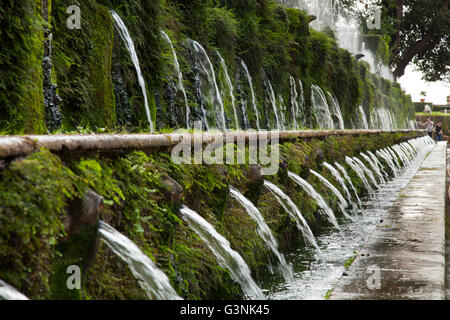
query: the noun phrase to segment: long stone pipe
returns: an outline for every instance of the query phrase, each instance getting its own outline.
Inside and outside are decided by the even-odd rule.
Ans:
[[[142,150],[158,148],[172,148],[187,138],[191,139],[192,143],[201,141],[204,145],[219,140],[221,136],[226,141],[233,141],[233,139],[244,139],[247,141],[252,138],[265,137],[270,140],[274,134],[278,134],[280,141],[294,140],[300,138],[322,138],[330,136],[346,136],[388,133],[425,133],[425,130],[397,130],[393,131],[371,130],[307,130],[303,131],[253,131],[221,132],[154,134],[101,134],[79,135],[40,135],[18,136],[0,136],[0,159],[11,157],[25,156],[37,151],[41,148],[45,148],[53,152],[60,152],[64,151],[77,152],[127,150]]]

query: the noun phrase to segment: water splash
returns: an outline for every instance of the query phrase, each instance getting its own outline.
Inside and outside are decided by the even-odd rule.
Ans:
[[[248,266],[238,252],[232,249],[229,242],[213,228],[214,227],[210,224],[197,213],[183,205],[180,211],[183,216],[183,219],[187,221],[191,227],[208,246],[216,257],[221,265],[229,270],[234,280],[240,284],[243,291],[249,299],[263,299],[264,295],[259,287],[252,278],[250,270]]]
[[[344,179],[337,169],[333,167],[333,166],[326,162],[323,163],[323,164],[325,168],[327,168],[333,176],[339,183],[344,191],[344,192],[346,195],[348,203],[353,203],[352,197],[347,187]]]
[[[372,183],[375,187],[378,187],[378,183],[375,178],[371,170],[369,170],[365,164],[358,158],[357,157],[353,157],[353,159],[359,166],[369,178]]]
[[[394,177],[397,177],[398,173],[398,169],[395,165],[392,158],[392,155],[391,155],[384,150],[381,149],[376,151],[376,154],[380,156],[387,164],[390,168],[394,175]]]
[[[284,100],[281,94],[279,94],[278,97],[277,102],[278,100],[279,119],[280,119],[281,130],[287,130],[285,129],[289,126],[286,121],[287,109],[285,103],[284,105]]]
[[[408,156],[411,161],[414,159],[415,155],[415,151],[411,145],[405,142],[403,142],[400,144],[402,148]]]
[[[343,166],[336,162],[335,161],[335,165],[342,174],[347,182],[351,187],[357,199],[359,205],[361,208],[361,201],[359,197],[358,193],[348,174],[346,170]]]
[[[302,81],[299,78],[298,82],[299,86],[299,103],[300,113],[299,111],[300,122],[302,126],[302,127],[306,127],[306,120],[305,101],[303,85]]]
[[[339,103],[337,99],[330,92],[326,92],[329,98],[330,103],[329,105],[331,109],[332,113],[332,118],[333,116],[335,120],[334,120],[336,124],[335,123],[334,128],[341,129],[341,130],[345,129],[344,121]]]
[[[282,130],[278,109],[276,101],[275,93],[274,93],[272,85],[267,75],[264,70],[262,70],[262,74],[263,78],[265,94],[267,103],[271,106],[273,113],[275,117],[275,121],[274,126],[275,126],[277,130]],[[267,122],[270,128],[274,129],[273,128],[272,124],[270,122],[270,115],[267,108],[266,112]]]
[[[365,176],[364,172],[360,166],[352,159],[348,157],[346,157],[345,160],[346,162],[353,170],[358,176],[363,183],[365,187],[368,191],[373,191],[373,189],[370,185],[366,177]]]
[[[115,22],[116,29],[124,42],[129,52],[134,66],[136,70],[137,75],[139,84],[141,88],[144,99],[144,105],[151,132],[154,132],[154,126],[151,115],[148,102],[146,86],[144,78],[141,70],[139,61],[135,47],[134,43],[123,21],[118,14],[114,10],[109,10]]]
[[[383,175],[383,176],[387,178],[388,176],[388,175],[384,169],[386,168],[381,164],[381,163],[379,159],[375,154],[370,151],[367,151],[367,152],[372,159],[373,161],[376,165],[378,169]]]
[[[409,162],[413,160],[414,158],[413,153],[412,155],[412,150],[410,149],[406,143],[403,142],[399,144],[398,147],[402,149],[403,153],[405,154],[408,159]]]
[[[52,58],[52,34],[46,27],[44,32],[46,39],[44,42],[44,56],[42,64],[43,74],[43,88],[44,108],[46,124],[49,131],[53,131],[61,129],[62,121],[62,115],[59,106],[62,102],[62,100],[56,92],[57,86],[56,84],[52,83],[52,71],[53,67]]]
[[[398,158],[397,157],[396,153],[389,147],[388,147],[384,149],[385,152],[391,156],[391,158],[398,169],[400,172],[401,168],[401,165]]]
[[[99,233],[102,239],[112,251],[120,257],[123,261],[127,263],[132,273],[139,282],[140,285],[150,299],[155,298],[159,300],[181,300],[181,298],[172,287],[166,275],[156,266],[154,262],[135,245],[131,240],[104,222],[100,221]]]
[[[362,152],[360,154],[367,163],[369,163],[369,164],[372,169],[372,171],[376,173],[379,178],[381,183],[382,183],[386,182],[383,175],[380,170],[376,162],[374,162],[372,158]]]
[[[279,261],[279,268],[284,277],[287,282],[293,282],[293,276],[292,267],[288,264],[283,255],[279,252],[277,240],[274,237],[269,227],[266,223],[262,215],[259,210],[255,207],[251,201],[249,200],[236,189],[230,186],[230,195],[240,203],[246,210],[250,217],[254,220],[257,225],[257,231],[260,236],[263,240],[269,249],[272,251]]]
[[[362,105],[359,105],[358,109],[359,121],[361,130],[362,129],[369,129],[369,124],[368,124],[366,115]]]
[[[375,117],[377,120],[376,128],[378,128],[382,130],[388,131],[396,129],[395,119],[392,114],[390,110],[389,110],[385,107],[380,107],[373,112],[376,112]]]
[[[381,129],[379,123],[380,123],[378,113],[376,109],[374,107],[370,112],[370,129]]]
[[[291,75],[290,77],[290,107],[292,123],[292,127],[295,131],[296,130],[298,129],[297,120],[300,110],[299,101],[299,96],[297,90],[297,85],[295,80]]]
[[[400,158],[403,164],[404,165],[405,165],[409,164],[410,160],[408,156],[401,147],[401,145],[399,144],[395,145],[392,148],[397,154]]]

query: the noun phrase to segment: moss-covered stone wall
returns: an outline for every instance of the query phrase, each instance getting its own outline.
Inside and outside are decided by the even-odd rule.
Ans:
[[[194,69],[186,40],[194,39],[204,46],[215,67],[220,87],[224,84],[217,52],[225,59],[234,88],[241,88],[236,94],[237,103],[250,96],[249,86],[242,73],[240,59],[245,61],[253,78],[257,105],[262,118],[260,123],[270,123],[275,115],[266,105],[262,75],[263,69],[271,82],[277,98],[286,105],[285,118],[292,121],[290,109],[290,76],[303,82],[307,117],[311,117],[311,84],[317,85],[336,96],[341,106],[347,128],[352,128],[359,105],[363,105],[368,120],[372,109],[384,106],[393,112],[400,127],[406,127],[408,120],[413,118],[411,101],[399,87],[370,73],[367,65],[358,61],[347,51],[339,48],[331,31],[319,32],[309,29],[311,18],[306,12],[278,5],[274,0],[194,0],[190,1],[170,0],[149,1],[139,0],[120,1],[116,0],[76,1],[61,0],[45,1],[50,5],[48,22],[43,22],[41,1],[25,0],[20,6],[5,2],[0,3],[0,38],[2,42],[0,65],[3,73],[0,82],[0,105],[3,110],[0,115],[0,133],[45,133],[46,129],[43,115],[42,76],[43,30],[47,26],[53,34],[54,81],[58,86],[58,94],[62,98],[61,111],[63,115],[62,132],[144,131],[148,131],[143,95],[130,57],[114,26],[108,10],[113,9],[121,16],[133,39],[147,87],[147,94],[152,115],[159,130],[170,131],[182,126],[184,120],[178,111],[185,109],[184,97],[175,88],[172,51],[160,34],[163,29],[172,39],[183,74],[189,104],[194,121],[198,103]],[[66,9],[71,5],[79,5],[81,12],[81,29],[70,30],[65,23],[70,15]],[[231,99],[225,94],[223,98],[230,129],[234,127]],[[256,129],[254,109],[247,105],[248,117],[251,125]],[[310,118],[308,125],[316,127],[315,120]]]
[[[164,271],[180,296],[189,299],[229,299],[242,297],[241,289],[232,279],[228,270],[220,267],[211,251],[180,216],[179,210],[181,203],[196,211],[216,228],[231,243],[231,247],[240,253],[252,271],[253,277],[257,280],[265,275],[272,254],[257,234],[255,223],[238,203],[228,196],[229,185],[237,188],[258,207],[279,243],[281,251],[285,252],[305,245],[295,224],[271,194],[259,183],[254,182],[248,165],[177,165],[172,162],[169,154],[161,152],[147,154],[141,151],[111,155],[91,154],[83,156],[55,155],[43,149],[27,157],[0,163],[0,278],[13,286],[32,299],[63,298],[112,299],[147,299],[146,295],[125,264],[101,242],[94,260],[83,278],[83,290],[77,294],[66,295],[61,292],[61,264],[75,259],[79,238],[68,241],[64,225],[70,200],[81,198],[89,188],[104,198],[104,210],[100,218],[128,237]],[[373,151],[415,137],[420,133],[385,133],[368,135],[342,136],[284,142],[281,146],[280,170],[277,175],[267,177],[293,199],[316,235],[327,223],[317,212],[317,203],[286,177],[286,170],[290,170],[307,179],[338,214],[336,197],[308,171],[312,169],[320,173],[342,191],[340,185],[322,165],[323,161],[331,163],[337,161],[346,167],[356,188],[362,196],[365,191],[361,182],[345,163],[344,156],[357,156],[362,151]],[[176,180],[184,192],[173,196],[169,177]]]
[[[44,47],[44,35],[43,31],[46,24],[42,17],[42,2],[38,0],[16,2],[8,1],[0,3],[0,62],[0,133],[45,133],[45,126],[43,104],[43,73],[42,66]]]
[[[115,103],[111,73],[113,48],[115,35],[111,16],[107,8],[94,1],[79,1],[53,0],[52,23],[53,39],[53,60],[59,94],[63,100],[62,108],[63,118],[63,130],[72,130],[78,127],[96,130],[114,127],[116,122]],[[81,12],[81,29],[71,29],[67,28],[67,20],[70,16],[67,12],[67,8],[72,5],[79,5]]]

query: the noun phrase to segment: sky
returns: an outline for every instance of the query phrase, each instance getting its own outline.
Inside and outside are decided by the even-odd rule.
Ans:
[[[447,96],[450,96],[450,83],[440,82],[426,82],[422,80],[422,72],[416,71],[414,66],[411,64],[405,69],[405,75],[397,80],[401,85],[403,89],[407,94],[411,94],[413,102],[419,102],[422,97],[419,93],[424,90],[427,94],[425,98],[426,102],[430,102],[436,105],[447,105]]]

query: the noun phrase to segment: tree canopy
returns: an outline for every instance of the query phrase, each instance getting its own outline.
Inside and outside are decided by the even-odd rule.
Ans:
[[[448,10],[449,0],[382,0],[377,3],[382,6],[382,25],[381,30],[369,30],[368,33],[376,33],[388,36],[390,52],[390,63],[394,70],[394,74],[397,78],[403,75],[406,68],[411,62],[415,64],[424,75],[424,80],[431,81],[437,81],[441,80],[446,81],[450,81],[449,68],[449,63],[450,59],[449,46],[450,15]]]

